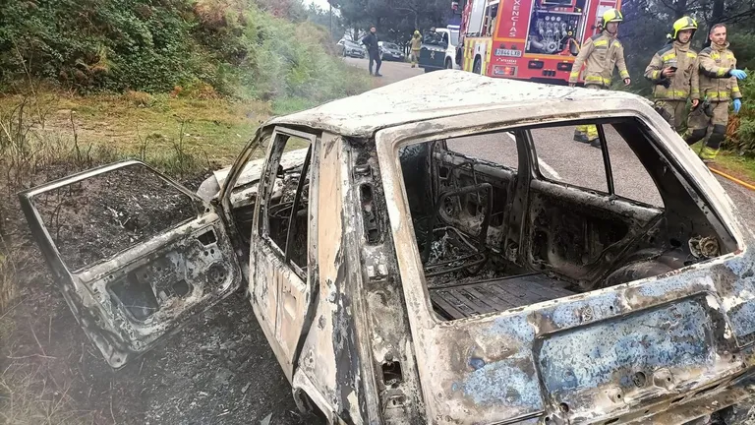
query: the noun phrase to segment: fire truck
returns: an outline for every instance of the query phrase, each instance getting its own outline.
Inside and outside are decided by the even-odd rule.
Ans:
[[[452,2],[452,10],[462,15],[459,46],[456,55],[457,62],[464,70],[491,77],[521,79],[554,84],[567,84],[573,64],[583,42],[598,32],[602,14],[608,9],[620,7],[621,0],[462,0]]]

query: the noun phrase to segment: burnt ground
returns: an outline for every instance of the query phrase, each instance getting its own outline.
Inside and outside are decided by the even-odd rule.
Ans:
[[[15,238],[20,250],[26,252],[16,271],[21,288],[10,308],[0,316],[0,423],[17,424],[55,423],[68,424],[92,423],[97,424],[281,424],[292,425],[317,423],[310,418],[300,416],[291,396],[291,389],[255,319],[249,302],[238,295],[233,295],[218,305],[195,317],[161,345],[116,371],[109,367],[78,325],[46,268],[37,249],[21,230],[22,237]],[[86,216],[83,227],[103,225],[103,239],[108,241],[108,227],[120,226],[124,219],[111,213],[136,207],[122,203],[128,198],[112,197],[106,209]],[[205,176],[199,175],[184,182],[190,190],[196,189]],[[127,178],[100,184],[126,186],[133,185]],[[15,226],[26,227],[21,219]],[[149,229],[153,223],[138,229]]]

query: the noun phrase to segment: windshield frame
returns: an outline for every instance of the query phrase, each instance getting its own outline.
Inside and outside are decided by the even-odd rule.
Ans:
[[[443,38],[443,34],[447,35],[450,41],[450,35],[448,30],[444,28],[439,28],[433,33],[429,33],[423,36],[423,44],[431,46],[444,47]],[[435,34],[437,41],[430,41],[431,34]]]

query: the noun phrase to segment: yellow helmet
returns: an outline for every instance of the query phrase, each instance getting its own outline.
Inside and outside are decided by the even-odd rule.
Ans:
[[[680,31],[688,30],[692,30],[694,36],[694,32],[698,29],[698,25],[696,21],[692,18],[686,16],[681,18],[674,22],[673,27],[673,39],[676,40]]]
[[[603,14],[602,19],[602,27],[605,28],[609,22],[623,22],[623,14],[617,9],[609,9]]]

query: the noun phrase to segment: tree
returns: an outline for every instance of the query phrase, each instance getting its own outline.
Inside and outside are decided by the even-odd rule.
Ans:
[[[376,25],[380,34],[385,38],[400,43],[405,43],[415,29],[426,30],[432,27],[444,26],[451,9],[449,0],[337,0],[338,8],[346,26],[355,30],[368,27],[372,25]]]

